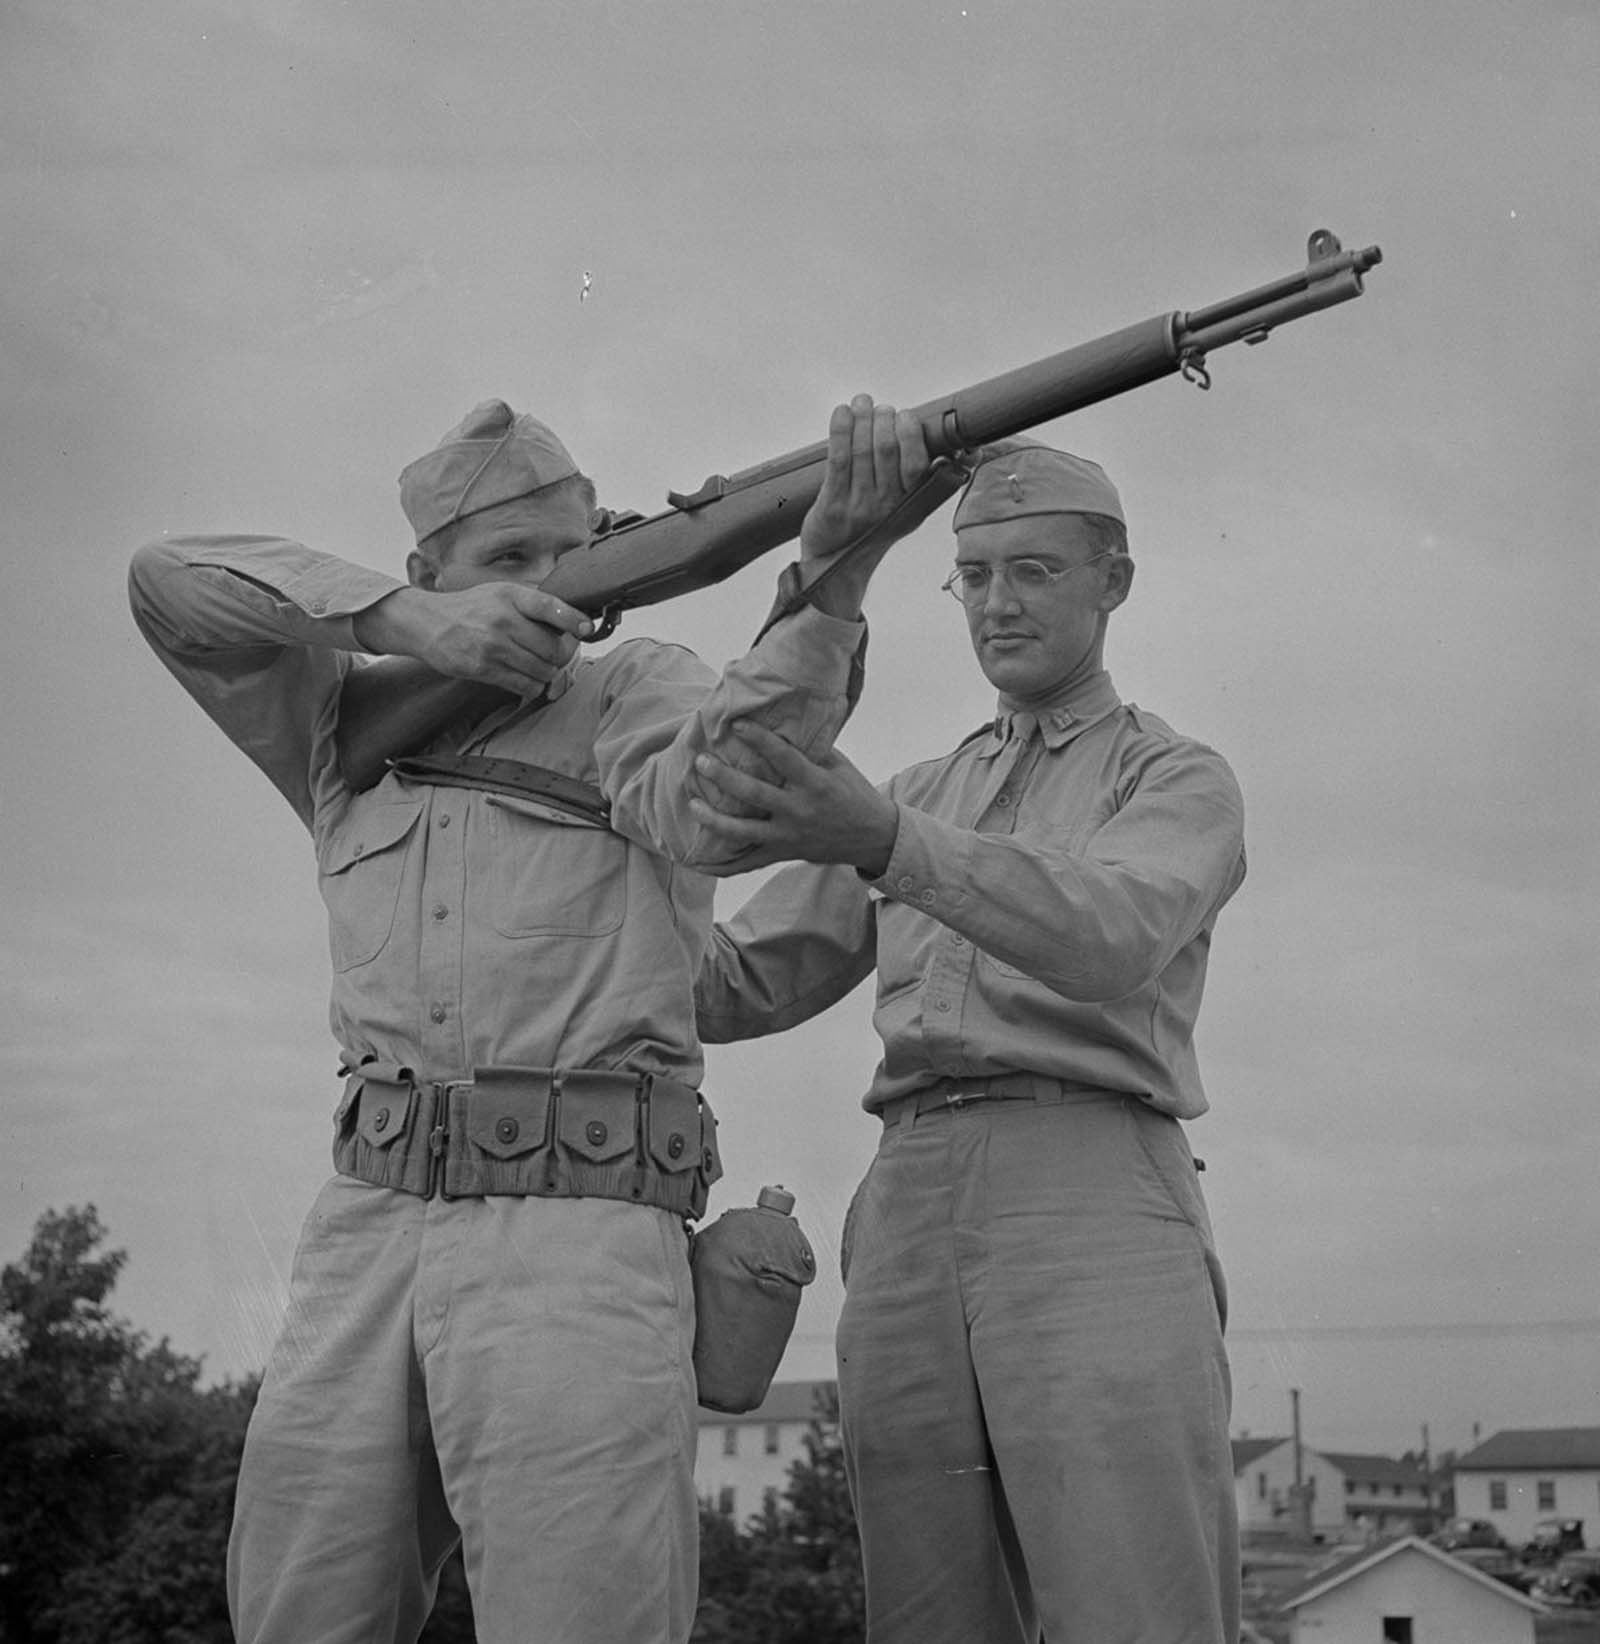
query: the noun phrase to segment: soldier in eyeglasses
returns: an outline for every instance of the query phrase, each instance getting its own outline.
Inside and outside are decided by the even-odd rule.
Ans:
[[[1102,662],[1107,625],[1134,583],[1122,501],[1099,465],[1029,441],[986,447],[955,514],[956,566],[946,586],[961,602],[978,665],[999,694],[995,720],[948,753],[874,786],[835,750],[812,760],[755,725],[743,733],[779,779],[767,783],[706,755],[699,769],[729,813],[696,800],[696,814],[751,863],[795,859],[718,930],[697,990],[701,1037],[715,1044],[780,1031],[824,1011],[875,969],[882,1057],[863,1102],[884,1124],[878,1153],[848,1212],[842,1245],[847,1289],[837,1339],[845,1456],[863,1542],[870,1644],[1021,1644],[1082,1638],[1101,1644],[1232,1644],[1238,1635],[1238,1551],[1229,1438],[1230,1380],[1223,1342],[1225,1291],[1203,1195],[1182,1124],[1207,1110],[1192,1040],[1214,922],[1244,876],[1242,796],[1223,757],[1119,697]]]

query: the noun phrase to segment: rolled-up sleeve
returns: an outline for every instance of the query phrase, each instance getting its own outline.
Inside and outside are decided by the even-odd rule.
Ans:
[[[404,584],[390,576],[322,554],[287,539],[253,536],[173,538],[138,549],[129,568],[129,597],[134,620],[160,660],[224,732],[257,764],[309,825],[315,770],[330,758],[339,685],[357,660],[352,618]]]
[[[612,827],[682,864],[697,867],[722,866],[737,859],[690,814],[687,797],[701,791],[693,761],[706,750],[738,768],[762,772],[765,763],[732,732],[740,719],[759,723],[810,755],[830,747],[852,706],[851,680],[865,636],[864,623],[837,619],[807,607],[768,629],[745,656],[729,664],[717,680],[697,662],[693,671],[662,664],[663,655],[689,656],[673,647],[619,647],[608,687],[611,699],[595,744],[602,785],[612,803]]]

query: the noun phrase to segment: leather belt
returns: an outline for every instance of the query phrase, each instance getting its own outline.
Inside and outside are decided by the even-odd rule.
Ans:
[[[958,1112],[971,1105],[988,1102],[1023,1101],[1039,1105],[1055,1105],[1070,1101],[1123,1096],[1127,1094],[1065,1081],[1040,1074],[1016,1072],[968,1079],[946,1078],[887,1102],[878,1112],[886,1129],[932,1114]]]

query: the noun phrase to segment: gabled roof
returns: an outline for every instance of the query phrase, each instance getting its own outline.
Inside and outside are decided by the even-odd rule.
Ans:
[[[1307,1457],[1314,1456],[1331,1465],[1347,1478],[1374,1483],[1423,1487],[1428,1477],[1420,1467],[1385,1456],[1327,1451],[1305,1445],[1304,1452]],[[1261,1438],[1236,1438],[1231,1441],[1234,1473],[1238,1475],[1262,1456],[1294,1441],[1287,1437],[1265,1437]]]
[[[1407,1485],[1421,1488],[1426,1484],[1428,1475],[1422,1468],[1412,1463],[1377,1455],[1321,1451],[1322,1458],[1330,1463],[1347,1478],[1365,1483],[1389,1485]]]
[[[1375,1543],[1363,1548],[1320,1571],[1303,1587],[1282,1600],[1283,1608],[1296,1608],[1321,1597],[1336,1588],[1358,1579],[1385,1562],[1409,1550],[1436,1562],[1464,1581],[1474,1583],[1504,1599],[1537,1615],[1548,1613],[1539,1603],[1415,1536],[1407,1535]]]
[[[836,1383],[829,1381],[774,1381],[762,1403],[752,1411],[734,1414],[701,1408],[697,1410],[698,1426],[722,1426],[730,1424],[808,1424],[818,1416],[818,1395],[834,1391]]]
[[[1269,1437],[1265,1438],[1236,1438],[1231,1440],[1233,1468],[1236,1475],[1266,1453],[1292,1441],[1286,1437]]]
[[[1600,1427],[1559,1428],[1502,1430],[1455,1461],[1455,1471],[1507,1471],[1523,1469],[1549,1471],[1568,1469],[1600,1469]]]

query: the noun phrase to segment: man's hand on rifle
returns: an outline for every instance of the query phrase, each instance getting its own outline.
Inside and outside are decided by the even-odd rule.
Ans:
[[[910,533],[964,483],[965,473],[950,464],[935,464],[928,452],[920,423],[911,413],[876,404],[865,394],[835,408],[830,421],[826,466],[822,488],[806,516],[801,531],[801,578],[807,588],[822,579],[812,603],[832,615],[855,619],[860,614],[861,600],[873,571],[893,542]],[[862,546],[842,560],[839,556],[858,542]]]
[[[726,865],[703,870],[722,877],[783,861],[800,860],[822,863],[849,863],[872,878],[886,870],[898,830],[898,807],[835,748],[811,758],[757,722],[740,720],[732,729],[773,774],[771,781],[739,769],[706,752],[697,757],[695,774],[703,797],[690,797],[690,807],[697,821],[724,844],[730,853]]]
[[[563,669],[594,624],[584,613],[534,586],[503,581],[489,581],[450,593],[414,588],[396,590],[357,616],[355,636],[370,652],[414,657],[443,675],[494,685],[524,697],[539,695]]]

